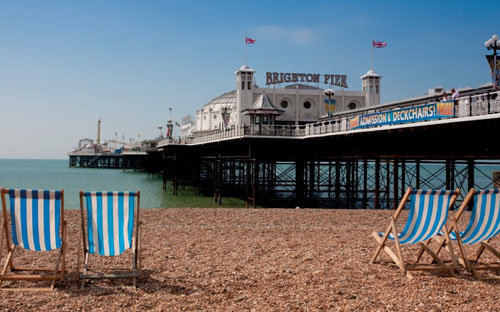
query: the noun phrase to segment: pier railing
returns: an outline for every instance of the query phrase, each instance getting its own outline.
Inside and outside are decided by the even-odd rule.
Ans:
[[[351,113],[344,113],[329,120],[303,125],[244,125],[237,127],[233,126],[225,129],[219,129],[208,131],[202,134],[198,134],[194,137],[172,138],[164,140],[159,142],[159,146],[170,144],[200,144],[237,138],[247,136],[287,137],[294,138],[298,138],[322,134],[339,133],[351,130],[349,120],[354,117],[377,112],[391,111],[387,108],[382,110],[372,109],[368,109]],[[500,91],[496,91],[475,95],[462,96],[457,99],[455,107],[455,117],[447,118],[448,119],[477,116],[500,113]],[[409,108],[422,104],[418,104],[402,105],[392,107],[392,109]]]

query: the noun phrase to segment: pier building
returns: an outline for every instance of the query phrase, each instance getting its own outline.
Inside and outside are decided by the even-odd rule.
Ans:
[[[244,64],[235,73],[236,89],[221,95],[198,109],[192,126],[190,120],[184,120],[182,125],[183,137],[193,136],[219,129],[236,128],[240,126],[258,123],[266,125],[301,125],[317,122],[338,113],[380,105],[380,84],[382,76],[370,70],[360,78],[362,90],[358,91],[347,90],[348,86],[347,76],[338,74],[283,73],[266,72],[266,87],[261,87],[256,84],[255,77],[256,71]],[[265,115],[251,122],[251,115],[244,113],[249,110],[264,93],[273,107],[283,112],[274,118],[268,119]],[[332,87],[338,87],[333,96],[329,98],[321,86]]]
[[[246,65],[236,71],[236,89],[211,101],[196,112],[190,135],[177,138],[170,137],[158,143],[165,185],[171,181],[175,195],[182,184],[192,186],[196,192],[213,195],[219,204],[224,196],[238,196],[246,199],[249,206],[367,208],[394,208],[406,188],[462,189],[464,195],[470,187],[493,187],[496,183],[488,169],[500,170],[500,148],[493,136],[500,127],[500,93],[490,85],[474,88],[462,88],[456,101],[443,101],[443,87],[431,89],[426,95],[380,105],[381,76],[371,70],[361,75],[361,91],[346,91],[349,80],[341,75],[323,74],[265,73],[267,88],[262,88],[255,84],[255,71]],[[330,88],[332,83],[339,88],[329,99],[325,89]]]

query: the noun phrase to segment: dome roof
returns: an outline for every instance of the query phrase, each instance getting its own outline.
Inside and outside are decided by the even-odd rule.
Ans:
[[[236,106],[236,90],[232,90],[234,91],[227,92],[212,100],[208,103],[204,105],[201,109],[202,112],[206,112],[210,110],[213,111],[219,111],[223,108],[226,108],[231,109]]]
[[[239,70],[234,73],[237,74],[241,72],[250,73],[255,73],[255,70],[246,65],[242,65],[239,69]]]
[[[366,77],[383,77],[379,75],[375,73],[376,72],[372,69],[370,69],[366,74],[360,77],[362,79]]]

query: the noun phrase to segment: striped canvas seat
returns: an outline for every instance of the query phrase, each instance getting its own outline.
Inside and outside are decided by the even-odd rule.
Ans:
[[[83,255],[83,272],[80,272],[80,255],[77,264],[83,288],[87,279],[103,279],[128,278],[133,279],[134,288],[141,273],[140,250],[140,191],[132,192],[86,192],[80,191],[80,202]],[[106,256],[120,256],[126,249],[131,249],[132,263],[130,270],[119,268],[106,267],[98,268],[91,267],[89,255]],[[83,207],[86,202],[86,208]]]
[[[426,241],[430,238],[436,236],[440,231],[446,222],[448,214],[448,208],[454,191],[428,190],[417,190],[411,192],[411,204],[407,222],[403,230],[398,236],[401,244],[413,244]],[[394,241],[394,235],[391,233],[388,238]],[[379,233],[381,237],[385,233]]]
[[[381,252],[385,252],[398,267],[411,278],[413,278],[409,271],[447,271],[452,277],[458,268],[458,262],[453,249],[449,235],[449,230],[447,224],[448,212],[453,206],[459,193],[458,189],[454,191],[444,190],[414,190],[408,188],[393,215],[391,216],[389,225],[384,233],[372,231],[372,235],[375,239],[377,243],[377,247],[371,261],[372,264],[376,262]],[[441,242],[449,242],[446,245],[452,262],[449,266],[429,246],[434,237],[438,236],[442,229],[444,230],[444,240]],[[413,263],[405,261],[402,252],[402,245],[419,244],[420,248]],[[400,233],[398,229],[397,221],[403,210],[409,200],[410,200],[409,212],[404,229]],[[433,263],[424,263],[420,262],[424,253],[432,257]],[[388,246],[388,242],[392,240],[396,248],[396,252]]]
[[[61,248],[60,225],[61,199],[61,191],[24,190],[14,189],[8,190],[10,205],[12,243],[27,250],[40,251],[48,251]]]
[[[500,252],[495,249],[494,246],[490,245],[490,240],[500,233],[500,189],[482,190],[477,191],[472,188],[470,190],[452,219],[452,226],[448,230],[450,239],[457,241],[462,258],[462,262],[468,271],[473,273],[478,278],[483,279],[484,277],[478,274],[477,270],[500,270]],[[463,214],[473,201],[473,207],[468,224],[464,232],[460,230],[458,222]],[[487,249],[491,254],[497,258],[497,263],[489,262],[479,262],[480,259]],[[466,254],[465,245],[471,245],[478,244],[477,252],[470,259]],[[444,241],[442,241],[439,248],[444,247]],[[459,232],[459,237],[456,236]]]
[[[131,247],[134,218],[135,192],[85,192],[84,197],[86,198],[88,222],[87,223],[88,249],[91,254],[97,254],[105,256],[112,256],[119,255],[127,249]]]
[[[500,189],[494,189],[490,190],[480,190],[474,197],[474,204],[470,219],[465,231],[459,233],[463,244],[468,244],[470,245],[485,241],[497,235],[500,231]],[[450,232],[450,239],[457,240],[455,232]]]
[[[41,190],[7,189],[0,187],[0,192],[2,201],[3,225],[2,232],[6,243],[7,255],[0,273],[0,286],[4,280],[51,281],[50,287],[17,288],[13,287],[0,287],[3,290],[53,290],[57,280],[64,280],[65,270],[66,223],[64,219],[64,190]],[[18,263],[27,263],[26,259],[16,259],[15,250],[19,248],[36,252],[58,250],[58,255],[56,261],[50,261],[51,268],[47,266],[18,266]],[[36,264],[36,258],[31,261]],[[0,259],[2,250],[0,247]],[[19,274],[19,272],[30,272]]]

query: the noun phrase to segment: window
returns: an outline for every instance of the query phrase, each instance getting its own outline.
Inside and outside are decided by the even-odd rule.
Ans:
[[[203,116],[203,120],[206,120],[206,116],[207,115]]]
[[[305,109],[309,109],[311,107],[311,103],[309,101],[305,101],[303,105]]]
[[[241,87],[244,91],[245,87],[245,81],[242,81],[241,83]]]
[[[268,122],[268,116],[263,116],[263,124],[267,124]]]
[[[283,108],[287,108],[288,106],[288,102],[286,100],[282,100],[284,101],[281,101],[280,106]]]
[[[370,86],[369,91],[370,94],[374,93],[373,92],[373,88],[374,87]]]
[[[380,93],[379,92],[379,88],[380,87],[376,86],[376,94]]]
[[[248,90],[251,90],[251,81],[248,81]]]
[[[213,115],[213,119],[217,119],[217,116],[215,115]]]
[[[356,103],[352,102],[348,105],[349,109],[353,110],[356,109]]]

